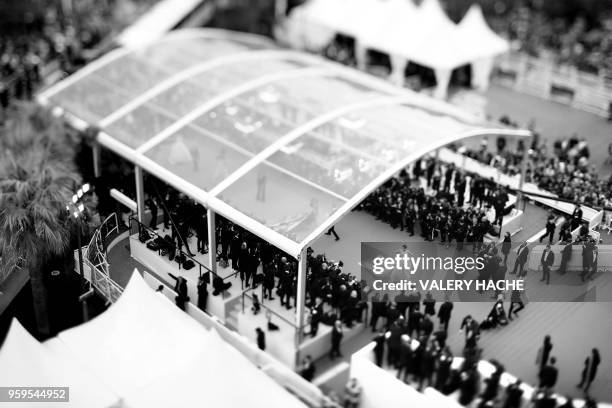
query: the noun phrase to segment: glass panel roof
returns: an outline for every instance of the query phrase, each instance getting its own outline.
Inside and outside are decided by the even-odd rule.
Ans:
[[[246,175],[235,182],[218,196],[222,200],[236,209],[267,227],[296,242],[300,242],[319,225],[324,222],[342,205],[344,201],[327,193],[312,185],[301,181],[263,162]]]
[[[262,49],[264,45],[249,44],[244,42],[202,37],[189,38],[169,36],[167,39],[141,50],[130,52],[99,68],[64,90],[52,96],[50,100],[62,106],[76,116],[90,122],[97,122],[122,106],[143,92],[176,73],[202,62],[224,56],[252,50]]]
[[[246,61],[240,64],[223,64],[219,67],[212,68],[170,87],[113,123],[103,128],[105,131],[130,147],[136,148],[183,116],[195,109],[204,102],[248,81],[267,74],[304,67],[304,63],[286,58],[277,57],[276,59],[266,59],[266,64],[260,60]]]
[[[255,232],[294,255],[298,254],[305,239],[334,221],[346,211],[374,185],[405,166],[414,155],[443,139],[466,136],[481,127],[455,118],[456,110],[448,105],[390,87],[353,70],[293,51],[282,51],[265,40],[246,40],[244,36],[194,30],[172,35],[144,49],[102,58],[97,66],[42,93],[41,100],[59,106],[92,125],[102,124],[105,137],[99,140],[146,169],[149,162],[144,157],[169,171],[168,182],[183,180],[202,190],[198,195],[216,211],[231,218],[233,214]],[[439,107],[439,111],[431,111],[411,103]],[[111,143],[110,138],[120,142],[127,148]]]

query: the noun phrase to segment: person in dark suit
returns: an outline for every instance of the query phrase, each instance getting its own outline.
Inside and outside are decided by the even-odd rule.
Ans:
[[[579,227],[582,222],[583,212],[580,206],[576,205],[571,217],[571,230],[574,230]]]
[[[397,367],[400,361],[400,352],[402,340],[403,329],[401,325],[396,321],[391,325],[387,339],[387,361],[388,365],[393,367]]]
[[[198,308],[204,311],[206,310],[207,300],[208,296],[208,292],[207,288],[210,281],[210,272],[207,272],[206,274],[199,277],[198,282],[197,288],[198,294],[198,302],[197,304]],[[208,282],[207,278],[208,276]]]
[[[377,366],[382,367],[384,352],[386,339],[384,330],[381,328],[377,335],[373,339],[375,346],[373,350],[375,358],[375,362]]]
[[[208,228],[207,217],[205,209],[202,207],[196,217],[195,227],[195,231],[197,239],[197,245],[196,249],[200,254],[204,254],[208,253]]]
[[[453,358],[453,355],[448,347],[444,347],[438,356],[436,375],[434,386],[438,391],[442,391],[446,385],[450,376]]]
[[[581,380],[577,387],[582,389],[587,393],[591,384],[595,378],[597,373],[598,367],[601,361],[600,356],[598,349],[594,348],[590,356],[585,359],[584,366],[582,373]]]
[[[261,328],[257,326],[256,331],[256,339],[258,347],[260,350],[264,351],[266,348],[265,334]]]
[[[331,349],[329,355],[330,359],[334,359],[337,357],[342,357],[342,352],[341,354],[340,347],[341,341],[343,337],[343,333],[342,324],[340,320],[336,320],[333,327],[331,335]]]
[[[473,319],[471,315],[467,315],[463,320],[460,329],[464,330],[465,334],[465,349],[472,348],[476,348],[478,340],[480,335],[479,324]]]
[[[183,277],[177,277],[175,285],[174,290],[177,294],[175,298],[175,303],[181,310],[185,310],[185,303],[189,302],[187,283],[186,279]]]
[[[529,251],[528,242],[523,242],[525,243],[521,244],[517,250],[517,257],[514,266],[512,274],[517,274],[518,269],[518,277],[523,277],[527,274],[524,271],[524,267],[528,259]]]
[[[501,251],[503,255],[503,263],[505,267],[507,264],[508,255],[509,255],[512,245],[510,232],[506,232],[501,246]]]
[[[272,300],[276,299],[272,296],[272,292],[274,288],[275,282],[275,273],[276,267],[274,263],[270,262],[263,267],[264,276],[263,281],[263,298]]]
[[[245,287],[249,287],[250,258],[249,250],[245,241],[241,245],[238,256],[238,265],[239,276]]]
[[[336,241],[338,241],[340,238],[336,232],[335,230],[335,226],[330,227],[332,228],[327,229],[329,230],[324,234],[327,235],[334,235]]]
[[[593,262],[593,245],[591,241],[587,241],[583,243],[582,250],[582,271],[580,275],[582,282],[585,282],[586,278],[591,270]]]
[[[316,370],[316,368],[314,364],[310,355],[307,355],[304,359],[302,363],[302,365],[300,369],[300,375],[305,379],[308,381],[312,381],[314,377]]]
[[[151,213],[151,218],[149,222],[149,227],[154,230],[156,230],[157,226],[158,208],[154,200],[150,197],[145,200],[145,205],[150,208],[149,209]]]
[[[598,263],[598,249],[594,241],[593,240],[591,245],[592,255],[592,260],[590,269],[590,273],[586,276],[586,280],[592,280],[594,275],[597,273]]]
[[[385,316],[386,312],[386,304],[382,300],[379,293],[376,292],[371,301],[372,306],[371,309],[371,314],[370,325],[372,332],[375,332],[376,330],[378,319]]]
[[[545,233],[540,237],[539,242],[541,243],[548,235],[549,239],[549,243],[552,244],[554,237],[556,226],[554,218],[556,218],[552,215],[550,215],[547,220],[545,228]]]
[[[453,303],[447,300],[440,307],[437,315],[439,319],[440,325],[441,328],[442,326],[447,333],[448,330],[448,325],[450,320],[453,307]]]
[[[550,335],[545,335],[543,343],[540,349],[538,350],[537,363],[539,367],[538,370],[541,371],[544,366],[548,363],[549,356],[553,346]]]
[[[550,270],[554,262],[555,257],[553,252],[552,252],[550,244],[548,244],[542,254],[541,258],[541,262],[543,273],[541,281],[546,281],[546,285],[550,283]]]
[[[514,383],[510,384],[506,389],[506,398],[504,403],[503,408],[520,408],[522,404],[523,391],[521,388],[522,381],[518,378]]]
[[[542,369],[539,374],[540,388],[553,389],[556,384],[558,376],[558,370],[555,365],[556,361],[556,357],[550,357],[550,364],[545,365]]]
[[[521,298],[521,291],[517,290],[513,290],[511,293],[511,301],[508,313],[508,318],[509,320],[513,320],[512,316],[513,312],[517,318],[518,316],[518,312],[525,308],[525,306]]]
[[[315,299],[315,304],[311,307],[310,312],[311,317],[310,322],[310,333],[311,337],[315,337],[317,335],[319,324],[323,315],[323,306],[321,297],[317,296]]]
[[[560,267],[559,268],[558,273],[564,275],[567,271],[567,266],[570,260],[571,260],[572,252],[573,245],[572,242],[567,242],[563,248],[562,250],[561,257]]]

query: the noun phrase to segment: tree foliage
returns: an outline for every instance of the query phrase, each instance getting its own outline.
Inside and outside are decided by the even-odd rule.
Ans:
[[[24,268],[29,271],[34,299],[34,310],[41,335],[49,330],[46,314],[46,294],[44,284],[43,267],[45,260],[52,256],[65,254],[70,247],[73,223],[65,208],[82,181],[74,165],[74,160],[76,141],[72,139],[58,120],[41,108],[31,104],[25,104],[16,109],[0,131],[0,281],[17,268]]]

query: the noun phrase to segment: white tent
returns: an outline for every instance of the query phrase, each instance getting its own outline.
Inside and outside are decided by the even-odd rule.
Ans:
[[[488,87],[490,74],[493,66],[493,57],[497,55],[508,52],[510,47],[508,42],[493,31],[486,22],[480,6],[474,3],[470,8],[458,26],[459,37],[464,44],[476,44],[479,46],[471,47],[468,60],[472,62],[472,84],[477,88],[483,90]]]
[[[117,401],[131,408],[178,407],[210,406],[219,408],[241,406],[260,407],[275,406],[302,408],[306,406],[256,367],[239,352],[225,343],[216,332],[210,332],[170,302],[164,295],[153,292],[137,271],[134,272],[122,296],[104,313],[87,323],[61,333],[42,346],[15,321],[0,353],[0,385],[41,386],[70,386],[70,407],[108,407]]]
[[[323,47],[323,39],[333,37],[329,30],[354,37],[356,41],[356,50],[357,62],[361,69],[365,66],[366,50],[373,49],[386,53],[390,56],[392,68],[391,77],[395,83],[403,83],[403,73],[408,60],[435,70],[437,84],[435,95],[440,98],[445,98],[452,70],[466,64],[472,64],[474,85],[480,89],[486,88],[494,56],[507,51],[509,47],[507,41],[495,34],[487,25],[480,7],[473,5],[459,25],[449,19],[438,0],[425,0],[421,6],[417,7],[409,0],[351,0],[349,5],[346,0],[311,0],[296,8],[289,17],[287,26],[293,25],[297,32],[304,32],[303,36],[314,27],[326,27],[326,36],[319,36],[319,46]],[[308,12],[302,12],[301,7]]]
[[[69,387],[69,402],[44,402],[44,407],[75,407],[102,408],[109,407],[119,398],[107,388],[89,371],[80,366],[71,358],[65,355],[60,355],[39,342],[28,333],[18,321],[14,318],[6,338],[0,349],[0,386],[37,387],[45,386],[62,387]],[[25,406],[21,403],[15,403],[15,407]]]
[[[136,387],[141,387],[162,376],[169,370],[173,371],[188,364],[201,347],[209,333],[205,329],[174,306],[165,298],[154,293],[144,281],[138,272],[134,272],[122,296],[104,313],[89,322],[59,334],[59,339],[77,358],[84,362],[118,394],[122,396]]]
[[[133,408],[195,407],[199,406],[222,407],[263,407],[304,408],[304,404],[284,390],[270,378],[262,373],[241,354],[236,352],[220,338],[216,331],[212,330],[206,341],[206,350],[198,354],[193,353],[192,361],[181,370],[167,373],[142,389],[136,390],[125,397],[126,405]],[[199,390],[201,392],[171,392],[180,389]]]

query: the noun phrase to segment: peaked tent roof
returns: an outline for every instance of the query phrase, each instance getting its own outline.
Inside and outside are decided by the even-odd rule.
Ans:
[[[305,408],[304,404],[251,363],[246,357],[223,341],[215,331],[208,331],[174,305],[164,296],[153,291],[135,270],[121,297],[108,310],[89,322],[66,331],[41,346],[15,319],[5,342],[0,350],[0,385],[37,386],[44,384],[70,387],[70,406],[107,408],[120,399],[130,408],[144,408],[178,406],[198,406],[204,403],[219,408],[241,406],[265,407],[270,405],[291,408]],[[266,401],[253,399],[257,395],[266,395]],[[50,406],[65,407],[65,403]]]
[[[471,62],[479,58],[495,56],[508,50],[508,43],[489,28],[478,5],[473,5],[460,25],[455,24],[448,16],[442,7],[439,0],[425,0],[418,8],[409,0],[350,0],[350,5],[341,5],[348,0],[309,0],[304,4],[295,8],[288,20],[296,25],[299,16],[299,26],[295,29],[308,31],[307,21],[353,37],[367,48],[401,56],[422,65],[437,69],[452,69]],[[303,14],[299,11],[303,8],[308,9],[309,13]]]
[[[486,21],[481,8],[478,4],[473,4],[461,21],[458,26],[460,37],[466,44],[477,44],[477,47],[470,47],[472,51],[471,58],[475,59],[503,53],[508,51],[510,47],[508,41],[501,37],[490,28]]]
[[[126,405],[133,408],[141,408],[194,407],[204,404],[211,407],[262,407],[305,408],[304,404],[283,389],[269,377],[264,374],[241,354],[236,352],[220,338],[217,332],[213,329],[207,339],[206,346],[215,352],[192,353],[192,359],[185,368],[176,372],[169,372],[142,389],[136,390],[125,396]],[[192,393],[183,392],[170,394],[167,390],[177,390],[182,388],[204,391]]]
[[[280,49],[261,37],[208,29],[177,31],[142,49],[116,49],[39,95],[39,102],[55,107],[81,129],[91,125],[99,127],[98,142],[213,210],[296,257],[325,231],[393,175],[419,157],[441,146],[469,137],[487,135],[530,136],[530,132],[488,127],[486,123],[447,103],[395,86],[364,73],[308,54]],[[262,200],[258,190],[268,198]]]
[[[99,316],[88,322],[60,333],[58,338],[74,356],[85,363],[112,389],[119,395],[123,396],[135,389],[146,386],[152,381],[164,376],[167,371],[175,371],[189,364],[194,355],[207,343],[208,331],[162,296],[152,291],[136,270],[120,298]]]
[[[116,395],[100,383],[97,378],[88,371],[79,366],[73,359],[65,355],[59,355],[44,345],[39,343],[17,320],[13,318],[8,334],[0,350],[0,382],[1,386],[37,387],[42,385],[49,386],[64,386],[69,387],[69,402],[47,402],[44,406],[55,407],[71,407],[106,408],[112,405],[118,399]]]

